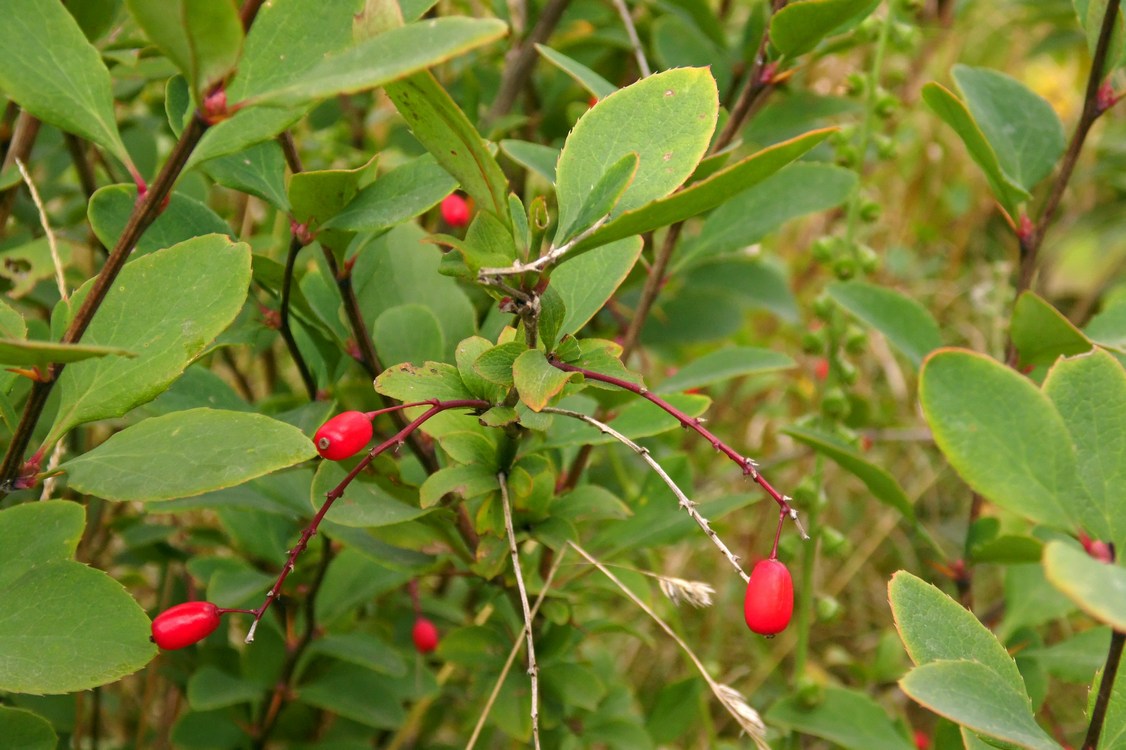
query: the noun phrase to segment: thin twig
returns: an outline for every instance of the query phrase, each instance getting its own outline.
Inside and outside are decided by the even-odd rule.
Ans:
[[[40,129],[41,121],[23,109],[17,117],[13,129],[12,138],[0,169],[2,171],[13,165],[17,159],[26,161],[30,155]],[[18,187],[14,185],[0,193],[0,237],[5,236],[5,229],[16,194]]]
[[[69,303],[69,297],[66,287],[63,267],[58,248],[56,237],[50,226],[46,209],[25,164],[20,158],[16,156],[15,163],[27,187],[39,214],[41,225],[47,238],[56,278],[57,287],[63,302]]]
[[[534,748],[540,748],[538,716],[538,667],[535,655],[533,631],[533,616],[530,610],[525,586],[521,569],[513,522],[506,475],[502,472],[497,474],[510,553],[524,619],[524,629],[527,649],[528,671],[530,678],[530,714]]]
[[[755,461],[740,454],[707,429],[699,418],[692,418],[672,404],[639,385],[613,376],[606,375],[560,361],[551,355],[548,362],[562,371],[582,373],[585,378],[606,383],[631,392],[651,402],[676,419],[684,428],[691,429],[705,439],[718,451],[722,453],[739,466],[745,476],[749,476],[779,505],[781,512],[789,516],[795,523],[803,538],[808,538],[798,519],[798,511],[791,506],[792,498],[779,493],[761,474]]]
[[[491,404],[486,401],[475,399],[463,399],[446,401],[430,400],[431,408],[405,426],[394,435],[370,450],[368,454],[358,462],[340,483],[326,494],[326,500],[307,527],[303,530],[297,543],[289,552],[286,563],[274,584],[270,588],[262,605],[254,611],[255,618],[245,639],[246,644],[253,642],[255,632],[259,622],[274,600],[280,595],[282,587],[290,572],[294,569],[296,560],[306,548],[310,539],[316,534],[322,520],[336,500],[343,496],[346,489],[356,477],[377,457],[391,448],[402,445],[408,437],[432,417],[446,410],[462,408],[481,409],[489,408]]]
[[[559,247],[552,247],[545,253],[534,261],[523,263],[516,260],[511,266],[503,267],[481,268],[478,273],[478,279],[481,283],[499,285],[499,277],[518,275],[530,272],[541,272],[553,265],[570,250],[593,234],[605,224],[610,216],[606,215]]]
[[[632,17],[628,8],[623,0],[611,0],[625,27],[638,67],[641,79],[650,76],[652,72],[645,55]]]
[[[1088,134],[1095,121],[1104,113],[1109,105],[1100,98],[1099,90],[1103,80],[1103,74],[1120,0],[1110,0],[1107,4],[1087,81],[1082,112],[1060,167],[1033,231],[1020,236],[1020,271],[1016,291],[1017,295],[1030,288],[1036,268],[1039,253],[1046,232],[1053,220],[1057,209],[1078,161],[1079,155]]]
[[[514,642],[512,648],[488,698],[472,734],[467,743],[466,750],[472,750],[484,726],[486,720],[499,694],[501,688],[521,647],[522,639],[518,638]],[[556,557],[553,564],[545,577],[541,591],[531,608],[531,617],[535,617],[547,595],[566,553],[566,548],[563,548]]]
[[[683,639],[643,601],[618,579],[609,569],[572,541],[567,544],[607,577],[635,604],[651,618],[687,655],[723,706],[750,736],[760,750],[770,750],[765,741],[765,727],[757,712],[747,704],[740,693],[729,686],[718,683],[709,673],[701,661]]]
[[[274,730],[287,697],[291,692],[293,678],[298,664],[316,635],[317,628],[316,613],[316,597],[325,579],[328,567],[334,556],[331,543],[328,537],[322,537],[322,554],[321,559],[304,599],[303,606],[305,616],[304,629],[301,637],[296,644],[287,644],[285,661],[274,687],[265,717],[254,730],[253,747],[258,748],[265,748],[270,735]]]
[[[1091,720],[1082,750],[1096,750],[1104,723],[1116,676],[1126,639],[1126,632],[1113,631],[1099,690],[1091,716]]]
[[[316,383],[298,347],[290,326],[290,306],[291,290],[296,259],[301,249],[305,246],[301,239],[294,233],[291,240],[284,270],[281,294],[279,322],[279,331],[300,374],[310,400],[315,400],[317,395]]]
[[[509,113],[520,93],[528,83],[537,57],[536,44],[544,43],[555,29],[571,0],[548,0],[541,13],[532,31],[519,46],[508,53],[497,95],[486,117],[487,122],[494,123]]]
[[[696,503],[690,500],[652,455],[648,449],[641,446],[613,428],[591,416],[575,411],[552,407],[544,407],[543,412],[565,416],[583,421],[617,440],[628,447],[644,460],[661,478],[677,498],[680,506],[707,535],[735,569],[745,582],[749,582],[749,576],[742,568],[739,562],[740,558],[731,551],[711,527],[709,522],[696,509]]]

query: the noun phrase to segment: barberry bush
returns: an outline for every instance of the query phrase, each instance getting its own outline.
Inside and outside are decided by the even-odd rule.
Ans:
[[[698,0],[469,3],[451,0],[8,0],[0,26],[0,447],[0,745],[24,748],[623,748],[1112,748],[1126,746],[1126,691],[1115,680],[1126,632],[1126,577],[1115,553],[1126,541],[1126,291],[1120,212],[1123,131],[1115,107],[1126,79],[1126,25],[1116,0]]]

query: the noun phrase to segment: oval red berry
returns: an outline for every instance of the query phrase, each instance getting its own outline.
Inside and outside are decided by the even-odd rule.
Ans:
[[[774,635],[785,629],[791,619],[793,608],[793,586],[791,574],[783,563],[776,559],[766,559],[756,564],[751,574],[745,595],[744,610],[746,623],[753,632],[764,635]]]
[[[453,193],[442,200],[440,208],[441,214],[445,222],[453,227],[461,227],[465,226],[469,223],[470,215],[469,207],[467,201],[460,195]]]
[[[159,614],[152,622],[152,639],[161,649],[172,650],[183,648],[203,640],[219,627],[220,617],[217,606],[209,602],[196,601],[179,604]]]
[[[361,411],[348,411],[337,415],[326,422],[318,429],[313,439],[316,449],[321,456],[329,460],[338,461],[351,457],[364,448],[372,438],[373,430],[370,418]]]
[[[439,640],[439,634],[437,629],[433,622],[426,618],[420,617],[415,622],[412,633],[412,637],[416,648],[420,653],[425,654],[433,652],[437,647]]]

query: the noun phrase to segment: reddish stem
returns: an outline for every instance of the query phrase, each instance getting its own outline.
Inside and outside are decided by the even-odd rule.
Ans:
[[[751,459],[740,454],[704,427],[700,419],[691,417],[673,405],[641,386],[616,377],[595,372],[563,362],[551,355],[548,361],[554,366],[563,371],[580,373],[586,378],[597,381],[607,383],[631,392],[651,402],[678,420],[682,427],[693,430],[707,441],[718,451],[724,454],[739,466],[745,476],[750,476],[779,506],[782,513],[792,518],[796,517],[796,512],[789,503],[791,499],[777,491],[757,470],[757,464]]]
[[[347,475],[338,485],[327,493],[325,502],[302,533],[297,543],[290,551],[286,562],[275,583],[268,592],[265,600],[259,608],[250,612],[256,615],[246,638],[247,643],[252,642],[257,625],[269,607],[278,596],[286,579],[295,566],[296,560],[306,548],[310,539],[315,535],[322,520],[334,502],[342,496],[349,485],[374,459],[392,447],[402,445],[411,434],[432,417],[444,411],[457,408],[468,408],[483,409],[492,406],[489,402],[477,399],[463,399],[446,401],[432,400],[421,403],[432,405],[430,409],[405,426],[394,435],[372,449]]]

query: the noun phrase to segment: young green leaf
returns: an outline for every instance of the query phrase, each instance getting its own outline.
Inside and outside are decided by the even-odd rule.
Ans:
[[[155,3],[142,0],[126,0],[130,13],[146,35],[180,70],[191,83],[198,103],[213,85],[223,80],[237,65],[242,50],[243,28],[236,5],[228,0],[167,0]]]
[[[46,719],[31,711],[23,709],[4,706],[0,708],[0,734],[22,750],[54,750],[58,744],[58,737],[53,727]]]
[[[440,360],[444,355],[446,346],[439,322],[433,312],[427,307],[415,303],[389,308],[379,315],[372,329],[372,335],[380,363],[385,367],[407,362],[419,365],[430,360]]]
[[[832,34],[846,24],[869,14],[879,4],[868,0],[806,0],[787,5],[773,15],[770,22],[770,42],[789,58],[797,57],[815,48],[821,40]]]
[[[605,172],[594,185],[584,200],[571,225],[565,228],[560,227],[555,241],[555,245],[562,245],[603,218],[609,215],[631,184],[637,172],[639,162],[637,153],[630,152],[608,166]]]
[[[336,228],[357,231],[375,231],[390,227],[413,218],[429,210],[457,187],[457,182],[437,162],[429,153],[401,165],[380,176],[371,184],[365,187],[333,217],[322,224],[323,228]]]
[[[540,412],[563,388],[572,379],[573,374],[558,369],[549,364],[543,352],[538,350],[527,350],[515,359],[512,370],[514,383],[522,402],[535,412]]]
[[[1051,365],[1059,356],[1071,356],[1089,351],[1093,345],[1090,340],[1047,301],[1030,291],[1024,291],[1019,296],[1014,307],[1010,327],[1010,336],[1019,354],[1021,365]]]
[[[207,205],[181,193],[175,192],[171,195],[168,205],[141,237],[134,250],[133,258],[156,250],[170,247],[202,235],[213,234],[233,235],[229,225]],[[87,206],[87,215],[94,233],[105,247],[113,247],[126,227],[137,201],[137,188],[133,185],[119,184],[106,186],[96,191]]]
[[[456,368],[448,364],[436,362],[426,362],[421,368],[408,362],[388,368],[375,379],[375,391],[403,402],[414,402],[434,399],[443,400],[458,400],[474,398],[473,394],[464,385]]]
[[[545,45],[536,43],[535,48],[543,58],[565,73],[582,86],[594,97],[601,100],[619,89],[600,75],[581,63]]]
[[[899,730],[882,707],[866,694],[858,691],[828,685],[821,700],[813,707],[804,705],[796,695],[787,696],[771,705],[764,718],[773,726],[818,737],[850,750],[913,750],[914,746]]]
[[[691,361],[657,386],[654,390],[660,393],[669,393],[691,389],[723,382],[732,378],[793,368],[797,365],[789,356],[768,349],[753,347],[727,347],[709,353]]]
[[[78,344],[66,344],[28,340],[0,339],[0,364],[24,366],[32,365],[40,366],[52,363],[69,363],[88,359],[113,355],[128,357],[136,357],[134,353],[121,348]]]
[[[560,266],[551,273],[551,287],[558,292],[566,310],[566,316],[560,326],[559,333],[576,333],[599,312],[625,279],[636,263],[644,246],[640,236],[632,236],[607,244],[597,253],[586,254]]]

